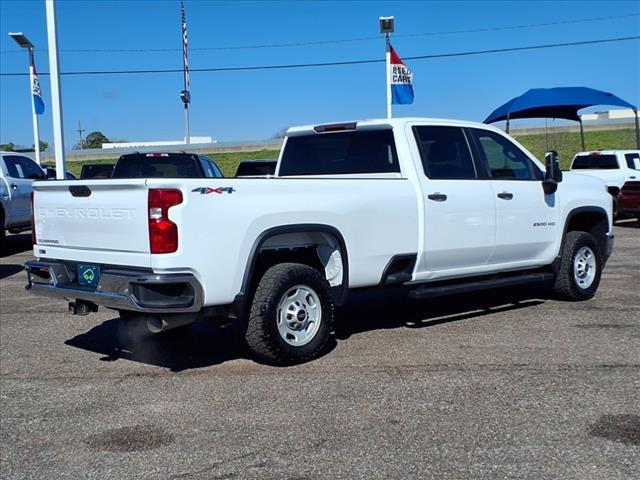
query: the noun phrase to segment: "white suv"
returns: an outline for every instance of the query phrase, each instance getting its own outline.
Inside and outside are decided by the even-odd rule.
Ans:
[[[606,183],[608,190],[613,198],[614,217],[617,219],[624,217],[624,212],[618,206],[618,197],[623,186],[627,182],[640,180],[640,150],[601,150],[603,151],[580,152],[573,159],[570,169],[579,173],[582,173],[602,179]]]

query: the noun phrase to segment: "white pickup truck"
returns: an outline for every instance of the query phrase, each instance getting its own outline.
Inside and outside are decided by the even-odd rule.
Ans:
[[[352,289],[406,285],[414,299],[430,298],[446,294],[536,282],[549,282],[559,295],[576,301],[593,297],[613,243],[611,199],[601,179],[560,171],[555,154],[548,154],[546,170],[533,155],[506,134],[490,126],[459,121],[408,118],[298,127],[289,130],[273,178],[138,179],[40,182],[35,183],[35,260],[27,263],[28,287],[32,293],[70,300],[73,312],[84,314],[101,306],[119,310],[124,321],[131,325],[144,323],[154,333],[191,323],[200,316],[227,315],[245,323],[245,340],[258,359],[288,365],[317,356],[330,335],[335,306],[343,303]]]
[[[570,170],[599,178],[605,182],[608,190],[613,199],[613,210],[614,220],[623,218],[626,214],[624,206],[620,206],[620,195],[624,185],[637,185],[640,178],[640,150],[600,150],[588,152],[578,152],[570,165]],[[637,215],[637,209],[633,213]]]

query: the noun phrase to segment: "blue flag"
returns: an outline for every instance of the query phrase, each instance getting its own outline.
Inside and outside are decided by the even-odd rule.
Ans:
[[[32,92],[33,98],[33,102],[35,113],[39,115],[43,113],[45,109],[45,106],[41,94],[41,90],[37,73],[34,65],[33,69]]]

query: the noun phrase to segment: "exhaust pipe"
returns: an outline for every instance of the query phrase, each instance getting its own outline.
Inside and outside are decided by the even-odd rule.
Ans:
[[[169,314],[161,316],[149,316],[146,321],[148,330],[152,333],[156,334],[179,327],[188,325],[194,322],[197,318],[197,314],[189,313],[191,314]]]

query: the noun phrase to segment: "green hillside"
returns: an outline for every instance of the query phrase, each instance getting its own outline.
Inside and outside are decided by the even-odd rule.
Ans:
[[[548,147],[546,134],[513,135],[517,140],[534,154],[539,160],[544,161],[544,154],[546,150],[554,150],[558,151],[563,169],[567,169],[574,155],[582,150],[579,131],[574,132],[551,132],[548,136]],[[585,142],[586,150],[625,149],[636,149],[636,133],[634,129],[627,128],[613,130],[585,131]]]

